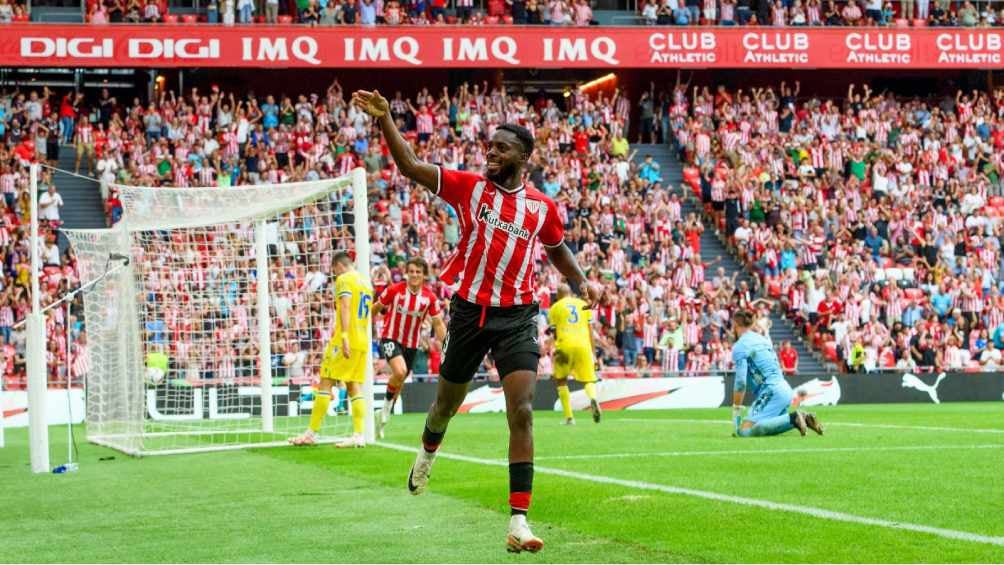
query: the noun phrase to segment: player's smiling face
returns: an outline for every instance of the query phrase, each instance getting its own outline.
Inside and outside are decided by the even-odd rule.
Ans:
[[[407,266],[406,275],[409,288],[415,291],[420,289],[425,280],[425,274],[423,269],[418,265],[412,264]]]
[[[487,154],[486,177],[494,183],[510,188],[515,188],[519,181],[519,173],[527,157],[523,144],[514,133],[506,130],[498,130],[493,136],[489,146],[489,150]]]

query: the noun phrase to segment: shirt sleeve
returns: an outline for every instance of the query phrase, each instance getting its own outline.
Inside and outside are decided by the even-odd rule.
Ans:
[[[563,243],[563,235],[564,227],[562,223],[555,203],[548,198],[546,202],[547,210],[544,224],[538,235],[541,242],[547,247],[557,247]]]
[[[344,296],[352,296],[352,290],[348,282],[347,277],[340,276],[336,279],[335,288],[336,297],[340,298]]]
[[[733,362],[735,367],[734,386],[734,393],[745,393],[747,388],[748,370],[748,359],[742,349],[737,346],[733,348],[732,354]]]
[[[459,208],[460,204],[469,197],[478,176],[469,173],[437,167],[438,173],[437,185],[435,193],[442,199],[455,208]]]
[[[389,306],[393,300],[393,296],[396,295],[397,285],[393,285],[386,288],[378,297],[377,301],[384,306]]]

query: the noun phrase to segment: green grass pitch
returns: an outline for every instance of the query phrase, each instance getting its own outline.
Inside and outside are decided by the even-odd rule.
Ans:
[[[404,484],[414,454],[382,446],[343,451],[331,447],[262,449],[137,459],[81,442],[79,473],[34,476],[28,472],[27,430],[7,430],[8,446],[0,451],[3,509],[0,515],[0,562],[473,562],[504,563],[576,562],[1004,562],[1004,403],[966,404],[841,406],[818,410],[827,428],[827,435],[739,439],[730,437],[728,409],[612,412],[597,426],[583,412],[574,427],[559,426],[560,413],[536,413],[537,469],[530,523],[546,545],[540,554],[507,555],[503,542],[508,518],[505,421],[502,414],[457,416],[444,441],[442,454],[468,456],[465,460],[439,458],[427,493],[410,497]],[[424,417],[408,414],[393,419],[385,443],[416,447]],[[51,429],[53,465],[63,462],[65,428]]]

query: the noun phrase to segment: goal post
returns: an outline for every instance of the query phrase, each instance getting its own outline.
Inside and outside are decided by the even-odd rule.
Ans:
[[[279,445],[306,428],[323,351],[334,327],[334,276],[331,259],[337,250],[354,250],[358,271],[369,277],[369,221],[365,170],[357,169],[345,177],[317,181],[225,188],[157,188],[114,185],[124,206],[123,218],[114,228],[101,230],[67,230],[84,281],[96,279],[125,264],[85,293],[84,302],[90,370],[87,379],[87,440],[135,455],[167,454]],[[334,401],[320,433],[322,441],[334,441],[351,433],[350,420],[344,413],[348,403]],[[370,410],[365,420],[367,440],[373,441],[372,349],[364,389]]]

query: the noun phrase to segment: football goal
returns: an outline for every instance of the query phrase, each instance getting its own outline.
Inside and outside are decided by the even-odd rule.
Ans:
[[[334,325],[334,279],[332,257],[339,249],[354,253],[358,271],[369,277],[369,235],[365,171],[359,168],[346,177],[320,181],[221,188],[189,188],[114,186],[124,207],[123,219],[113,228],[102,230],[66,230],[78,259],[81,280],[102,279],[84,295],[86,345],[91,365],[86,380],[87,440],[135,455],[170,454],[286,444],[287,438],[306,429],[322,355]],[[333,401],[320,438],[333,441],[351,433],[347,402]],[[372,406],[372,361],[364,390]],[[367,441],[372,441],[372,414],[366,420]]]

